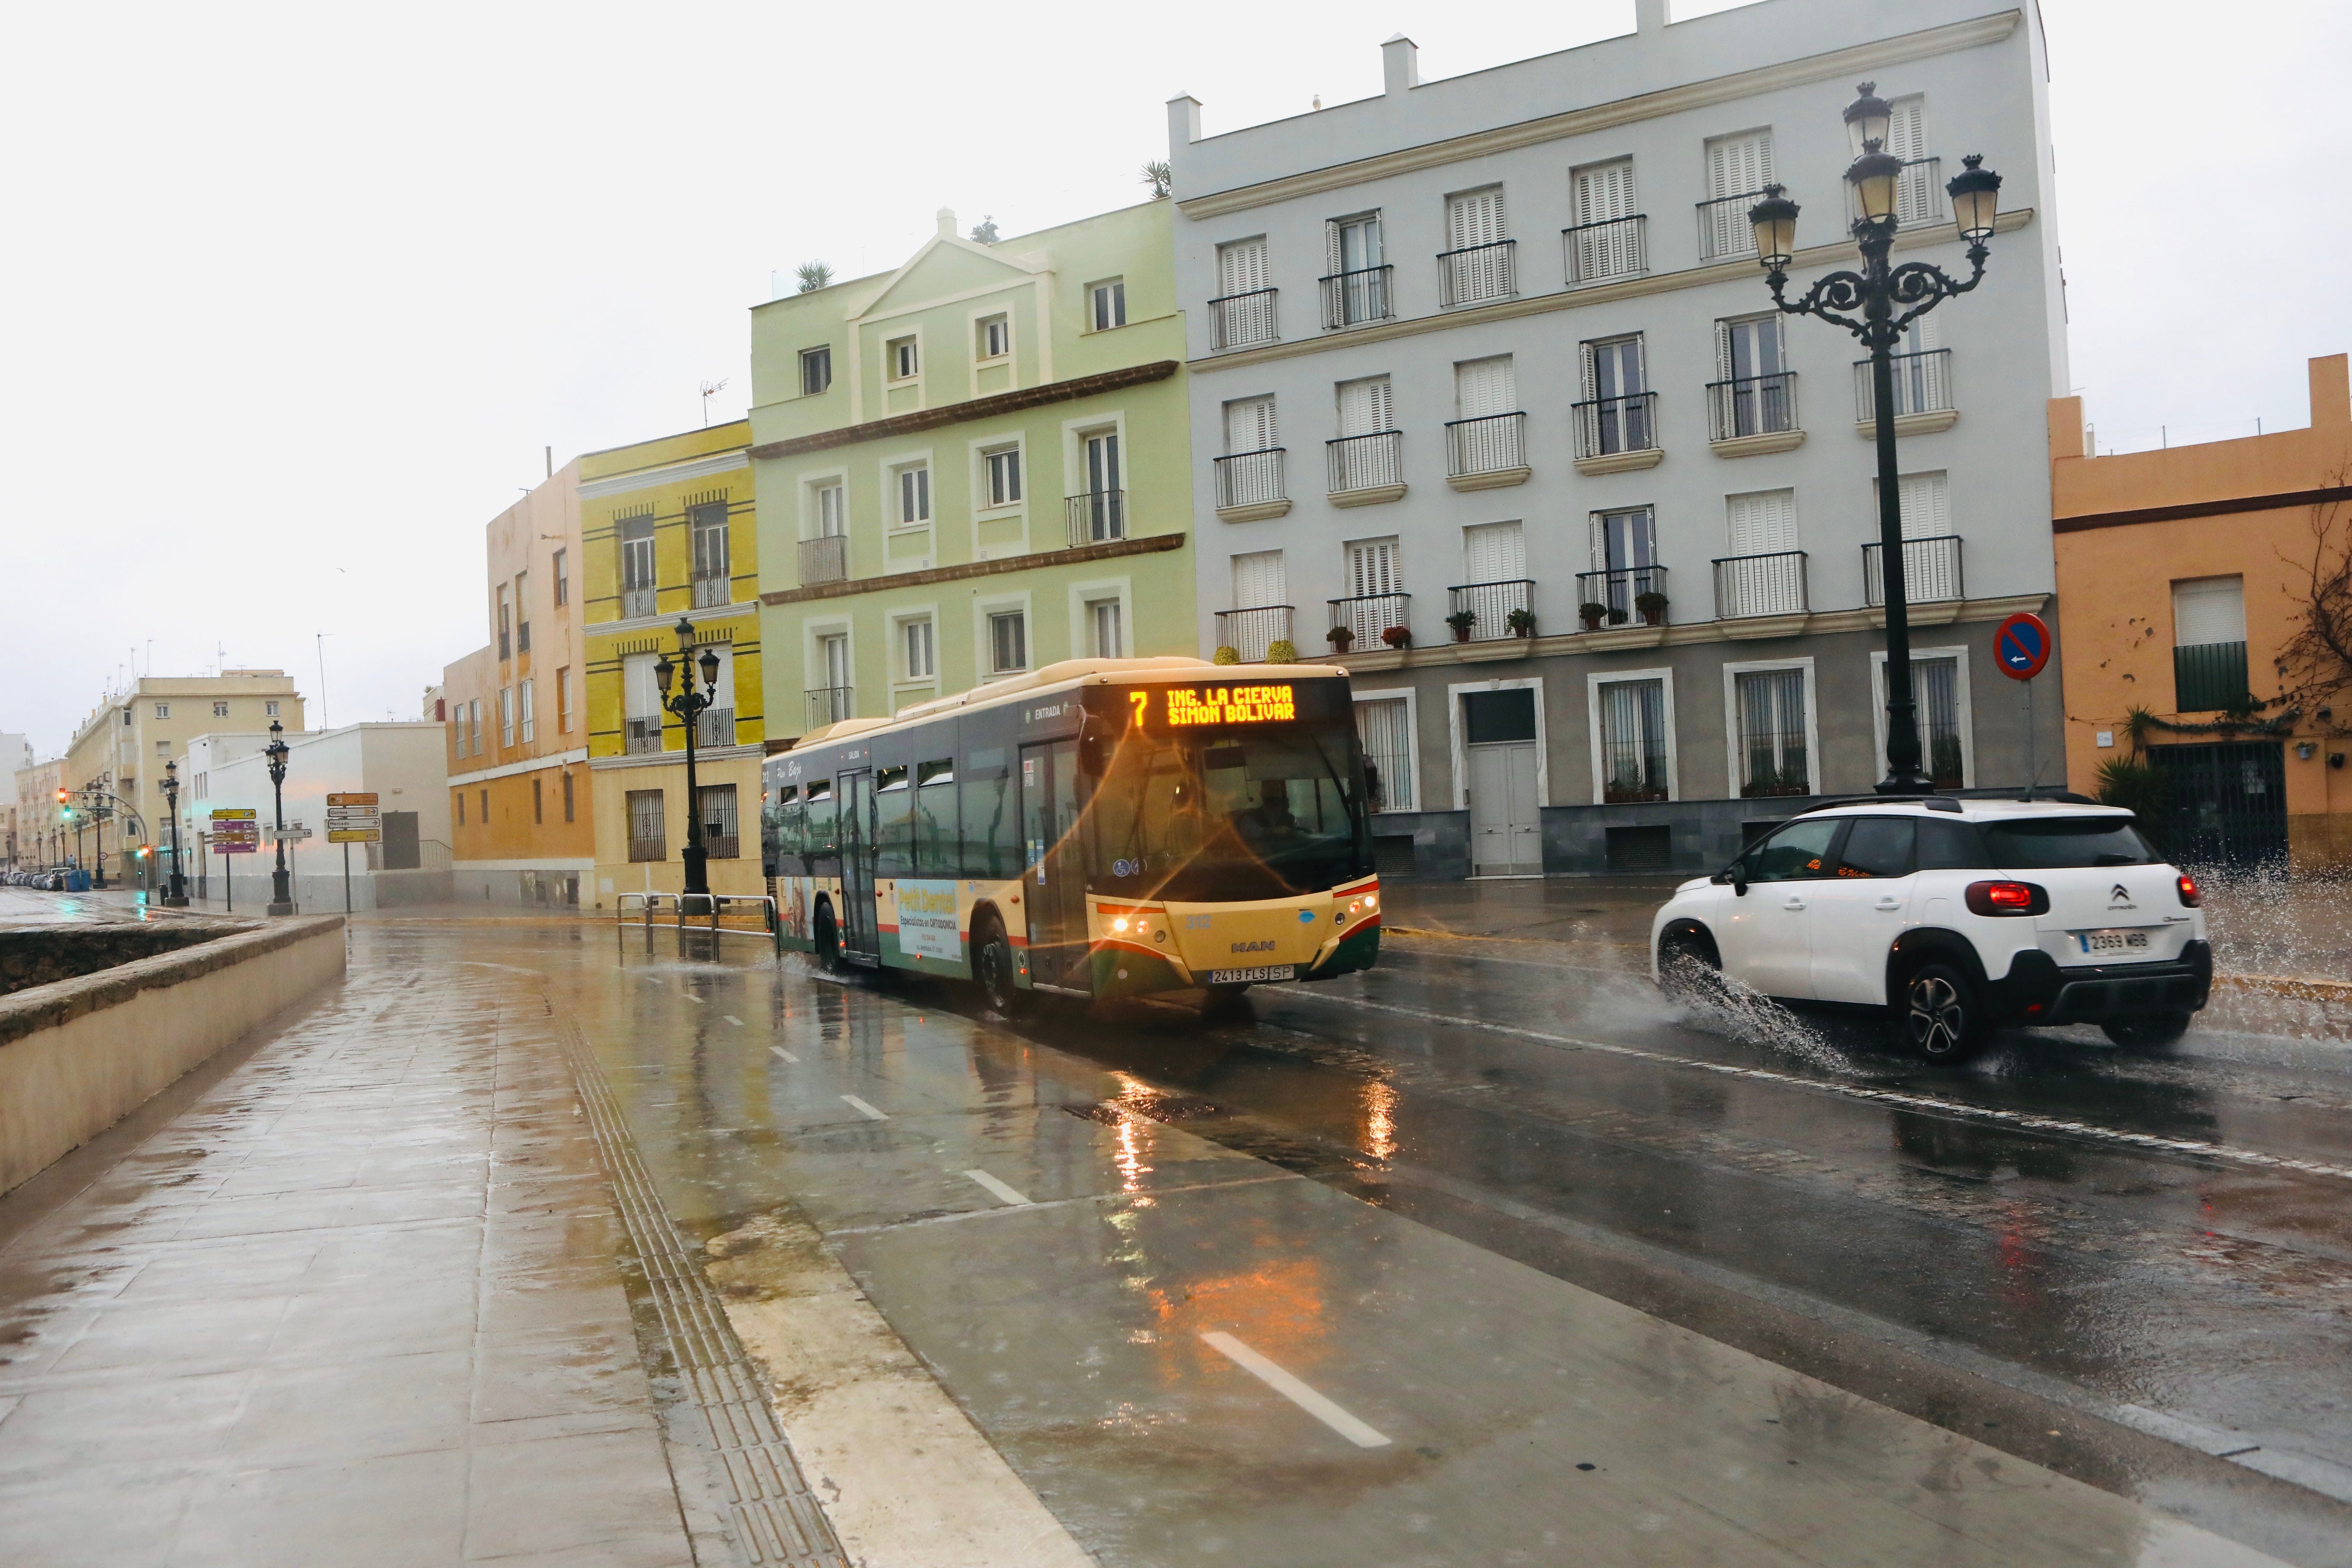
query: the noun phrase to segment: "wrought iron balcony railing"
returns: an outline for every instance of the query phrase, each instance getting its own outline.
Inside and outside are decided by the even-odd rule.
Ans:
[[[628,858],[630,862],[659,862],[667,859],[665,837],[633,837],[628,841]]]
[[[621,618],[634,618],[651,616],[656,613],[656,590],[651,585],[623,588],[621,595]]]
[[[819,726],[845,721],[854,714],[854,688],[844,685],[806,689],[807,728],[814,730]]]
[[[1324,325],[1328,331],[1388,319],[1393,315],[1392,265],[1384,265],[1333,274],[1319,279],[1322,296]]]
[[[1449,475],[1454,477],[1509,471],[1526,467],[1523,411],[1495,415],[1447,422]]]
[[[847,579],[847,538],[841,534],[802,540],[799,545],[799,580],[803,586]]]
[[[1915,605],[1964,599],[1961,563],[1961,537],[1955,534],[1904,539],[1901,552],[1906,603]],[[1866,606],[1884,605],[1883,544],[1874,541],[1863,544]]]
[[[1393,627],[1410,628],[1410,594],[1400,593],[1360,595],[1328,600],[1331,627],[1345,627],[1352,636],[1352,646],[1358,649],[1385,645],[1384,634]]]
[[[1252,452],[1227,455],[1214,459],[1216,480],[1216,506],[1222,509],[1278,501],[1286,499],[1284,463],[1285,448],[1277,447]]]
[[[1576,426],[1578,458],[1589,458],[1655,449],[1659,442],[1655,416],[1655,393],[1646,392],[1590,400],[1570,405]]]
[[[1717,619],[1730,619],[1805,612],[1808,608],[1806,553],[1801,550],[1714,559]]]
[[[1707,385],[1711,440],[1719,442],[1768,434],[1790,432],[1798,430],[1797,378],[1794,372],[1782,372],[1712,383]]]
[[[698,748],[733,746],[736,742],[735,712],[731,708],[709,708],[698,716],[696,740]]]
[[[1950,411],[1953,407],[1950,381],[1948,348],[1891,356],[1895,414],[1899,417],[1909,415]],[[1857,423],[1871,423],[1876,416],[1871,361],[1865,359],[1853,363]]]
[[[1291,638],[1294,606],[1284,605],[1231,610],[1215,614],[1215,635],[1219,647],[1234,647],[1244,662],[1265,662],[1271,644]]]
[[[1276,289],[1269,288],[1211,300],[1209,303],[1213,350],[1223,351],[1277,341]]]
[[[1613,279],[1642,276],[1646,272],[1645,214],[1622,218],[1571,226],[1562,230],[1567,281],[1570,287],[1580,287]]]
[[[1748,218],[1749,209],[1764,195],[1760,190],[1696,203],[1701,259],[1708,262],[1755,256],[1754,229]]]
[[[1509,618],[1513,611],[1533,612],[1535,584],[1533,580],[1517,579],[1476,583],[1449,587],[1449,616],[1467,612],[1474,616],[1466,641],[1490,640],[1517,635],[1510,626]]]
[[[1127,538],[1127,496],[1123,489],[1080,493],[1066,499],[1068,545],[1070,549]]]
[[[698,608],[723,605],[730,602],[730,581],[724,574],[696,576],[692,581],[692,604]]]
[[[629,719],[625,721],[625,754],[644,754],[661,752],[663,721],[659,717]]]
[[[1601,626],[1611,626],[1635,624],[1664,624],[1666,611],[1663,605],[1652,612],[1644,610],[1638,601],[1647,594],[1666,595],[1667,570],[1659,564],[1585,572],[1578,574],[1580,619],[1584,618],[1583,605],[1601,605]]]
[[[1447,308],[1516,297],[1515,240],[1505,240],[1439,253],[1441,304]]]
[[[1327,442],[1329,492],[1336,494],[1402,484],[1401,431],[1390,430],[1339,438]]]

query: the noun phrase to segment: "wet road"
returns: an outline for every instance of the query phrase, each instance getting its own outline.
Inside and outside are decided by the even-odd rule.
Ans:
[[[1377,971],[1322,987],[1253,992],[1250,1016],[1214,1025],[1165,1005],[1097,1016],[1055,1005],[1008,1025],[952,986],[830,983],[741,941],[713,963],[603,930],[364,925],[354,961],[498,966],[576,1021],[611,1083],[661,1196],[741,1310],[792,1297],[798,1235],[816,1237],[1074,1537],[1108,1563],[1648,1562],[2259,1562],[2218,1537],[2300,1564],[2352,1562],[2352,1047],[2202,1033],[2164,1056],[2124,1055],[2091,1037],[2019,1037],[1963,1074],[1916,1070],[1859,1026],[1755,1005],[1681,1017],[1601,947],[1394,939]]]

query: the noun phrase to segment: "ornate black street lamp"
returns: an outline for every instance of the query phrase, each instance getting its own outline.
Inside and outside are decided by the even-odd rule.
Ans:
[[[657,661],[654,669],[666,709],[679,718],[685,728],[688,800],[688,843],[681,854],[685,896],[708,898],[707,851],[701,822],[696,767],[697,733],[699,715],[714,705],[720,662],[714,649],[705,647],[698,660],[692,659],[695,634],[691,621],[683,616],[675,628],[680,643],[678,664],[687,668],[679,693],[671,697],[671,683],[678,667],[665,654]],[[698,664],[702,679],[702,689],[698,691],[694,677]]]
[[[1783,297],[1800,207],[1771,184],[1749,212],[1759,255],[1773,300],[1783,313],[1813,315],[1851,331],[1869,352],[1875,421],[1881,563],[1886,629],[1887,776],[1875,788],[1883,795],[1930,794],[1933,783],[1922,771],[1913,685],[1898,480],[1892,355],[1907,325],[1946,300],[1974,289],[1984,275],[2001,176],[1980,167],[1981,156],[1970,153],[1947,188],[1972,270],[1964,282],[1923,261],[1889,268],[1888,256],[1897,229],[1896,197],[1904,162],[1885,151],[1894,108],[1866,81],[1843,115],[1856,156],[1844,176],[1854,188],[1861,215],[1851,226],[1864,265],[1861,272],[1839,270],[1821,278],[1794,303]]]
[[[272,742],[264,751],[275,796],[276,860],[273,875],[272,900],[266,912],[273,916],[294,914],[285,848],[282,784],[286,774],[289,749],[283,740],[282,723],[274,719],[269,727]]]
[[[189,903],[182,871],[180,826],[177,800],[180,786],[176,773],[176,761],[167,761],[162,787],[170,817],[171,830],[170,850],[171,863],[166,893],[163,902],[165,907],[185,908]]]

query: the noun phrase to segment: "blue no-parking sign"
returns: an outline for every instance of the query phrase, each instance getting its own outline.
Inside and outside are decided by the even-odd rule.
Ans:
[[[1997,660],[2004,675],[2021,681],[2031,680],[2045,668],[2053,644],[2048,626],[2035,615],[2021,612],[2009,616],[1995,631],[1995,649]]]

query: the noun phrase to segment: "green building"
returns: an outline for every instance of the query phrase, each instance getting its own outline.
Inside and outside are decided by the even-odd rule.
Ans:
[[[1172,279],[1170,203],[1159,200],[1035,233],[982,242],[958,237],[953,214],[941,211],[937,232],[899,269],[773,300],[752,311],[752,471],[759,505],[759,563],[768,734],[788,738],[848,717],[874,717],[1068,658],[1195,653],[1194,575],[1188,539],[1192,511],[1183,325]]]

